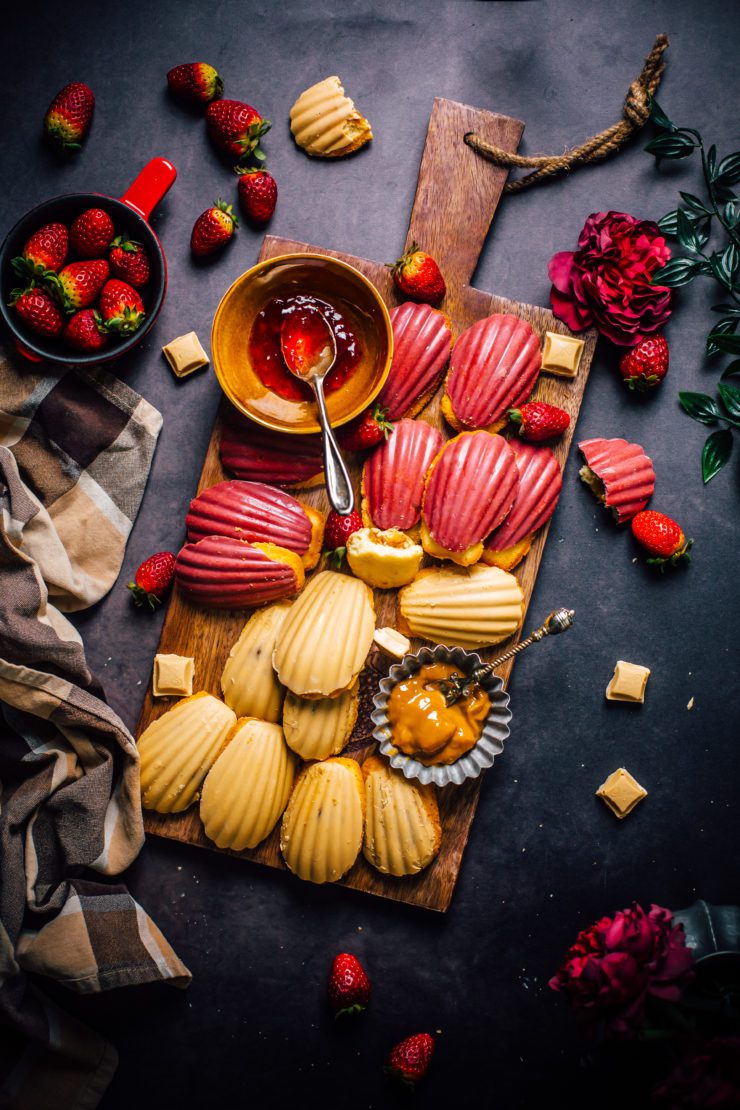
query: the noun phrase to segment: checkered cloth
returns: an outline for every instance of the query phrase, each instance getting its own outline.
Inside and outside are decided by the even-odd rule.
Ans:
[[[47,368],[19,368],[8,360],[0,361],[0,1024],[0,1106],[20,1110],[89,1110],[96,1106],[116,1067],[115,1048],[60,1010],[40,992],[31,973],[49,977],[79,993],[160,980],[186,987],[191,976],[148,916],[121,885],[88,881],[84,869],[115,876],[134,860],[143,844],[137,748],[124,725],[108,705],[88,668],[79,634],[61,612],[83,608],[100,599],[116,581],[131,526],[139,507],[161,424],[160,414],[122,382],[99,369],[50,376]]]

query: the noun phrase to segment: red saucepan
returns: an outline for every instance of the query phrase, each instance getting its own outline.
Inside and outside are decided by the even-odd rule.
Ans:
[[[153,325],[163,303],[167,284],[167,265],[160,242],[148,222],[149,214],[170,188],[176,177],[176,169],[166,158],[158,157],[149,162],[119,200],[96,193],[73,193],[53,198],[37,206],[20,219],[8,234],[0,251],[0,281],[1,285],[0,310],[7,325],[15,337],[19,351],[34,361],[46,360],[60,365],[75,366],[109,362],[128,352],[139,343]],[[67,347],[62,339],[49,339],[35,334],[19,320],[13,308],[9,304],[11,290],[19,284],[10,261],[20,253],[25,243],[34,231],[51,221],[59,221],[69,226],[75,217],[90,207],[104,208],[111,217],[117,232],[140,242],[148,253],[152,271],[150,281],[140,292],[145,305],[146,317],[141,327],[130,336],[114,340],[102,351],[89,354],[75,352]]]

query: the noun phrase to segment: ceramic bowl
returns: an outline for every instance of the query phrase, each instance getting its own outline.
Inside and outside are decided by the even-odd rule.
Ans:
[[[437,786],[460,785],[468,778],[475,778],[492,765],[496,756],[503,752],[504,742],[509,736],[508,724],[512,715],[508,708],[509,697],[499,676],[495,675],[483,680],[481,685],[491,699],[491,706],[481,736],[473,748],[451,764],[429,766],[400,752],[394,747],[387,714],[387,704],[393,686],[418,671],[422,665],[441,662],[454,664],[460,671],[467,674],[483,662],[478,654],[456,647],[440,646],[433,648],[424,647],[415,653],[406,655],[401,662],[392,666],[387,677],[381,680],[379,692],[373,698],[375,709],[370,716],[375,726],[373,737],[378,741],[380,752],[388,758],[392,766],[402,772],[407,779],[416,779],[423,784],[433,783]]]
[[[302,293],[312,295],[336,305],[346,316],[359,337],[362,347],[361,361],[347,382],[326,396],[329,417],[333,426],[342,425],[362,412],[379,392],[389,372],[393,351],[393,333],[387,308],[377,290],[365,276],[348,264],[328,256],[311,253],[295,253],[278,256],[259,263],[238,278],[225,293],[216,311],[212,330],[211,347],[213,367],[224,392],[237,409],[261,425],[281,432],[305,434],[320,432],[314,400],[291,400],[280,396],[264,385],[249,362],[248,341],[255,318],[272,298]]]

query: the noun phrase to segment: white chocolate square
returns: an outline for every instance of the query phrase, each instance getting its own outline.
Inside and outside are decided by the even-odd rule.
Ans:
[[[651,673],[649,668],[640,665],[618,660],[615,667],[614,674],[606,689],[606,699],[642,704],[644,700],[647,681]]]
[[[209,359],[195,332],[192,331],[175,339],[162,348],[163,353],[177,377],[184,377],[209,364]]]
[[[154,697],[191,696],[193,689],[194,667],[194,658],[170,654],[157,654],[154,660],[152,690]]]
[[[542,370],[562,377],[575,378],[579,368],[585,341],[574,337],[547,331],[545,337],[542,358]]]
[[[411,643],[403,634],[391,627],[385,627],[380,629],[376,629],[373,638],[376,645],[380,650],[394,658],[401,659],[411,650]]]
[[[595,795],[602,799],[619,819],[626,817],[648,793],[625,768],[619,768],[609,776],[605,782],[598,789]]]

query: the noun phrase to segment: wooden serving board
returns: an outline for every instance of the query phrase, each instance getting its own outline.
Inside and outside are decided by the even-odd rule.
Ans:
[[[528,320],[541,337],[547,330],[571,334],[548,310],[515,302],[470,287],[470,281],[506,179],[506,172],[477,156],[462,140],[464,133],[473,130],[501,148],[516,150],[524,127],[520,121],[438,98],[432,110],[407,241],[415,240],[438,259],[449,289],[442,307],[451,320],[454,338],[476,321],[492,313],[513,313]],[[440,852],[433,864],[417,876],[399,879],[379,874],[360,856],[342,884],[377,895],[441,911],[449,907],[479,796],[481,779],[439,791],[443,834]],[[220,696],[220,676],[227,657],[250,613],[209,610],[190,605],[175,589],[162,628],[159,651],[195,657],[196,687]],[[578,377],[571,381],[542,373],[533,396],[565,408],[571,416],[570,429],[553,447],[561,465],[565,466],[595,346],[596,333],[588,332]],[[351,263],[374,283],[390,308],[400,303],[385,265],[304,243],[266,236],[259,259],[296,251],[316,251]],[[167,816],[145,812],[145,829],[151,833],[219,851],[205,836],[196,805],[184,813]],[[358,723],[346,753],[361,761],[372,748],[369,708],[376,674],[368,667],[362,677],[363,691]],[[515,570],[529,604],[548,531],[547,525],[540,530],[526,558]],[[218,453],[222,414],[218,415],[198,486],[198,492],[226,478]],[[273,867],[283,868],[277,830],[256,849],[232,854]],[[396,591],[376,591],[377,627],[396,624]],[[147,692],[136,735],[173,704],[171,699],[155,699]],[[419,417],[440,428],[446,437],[454,434],[441,418],[438,393]],[[298,498],[325,511],[329,508],[324,488],[298,491]],[[361,459],[348,459],[356,490],[359,486]],[[513,659],[498,672],[507,682]],[[484,656],[503,650],[501,644]]]

